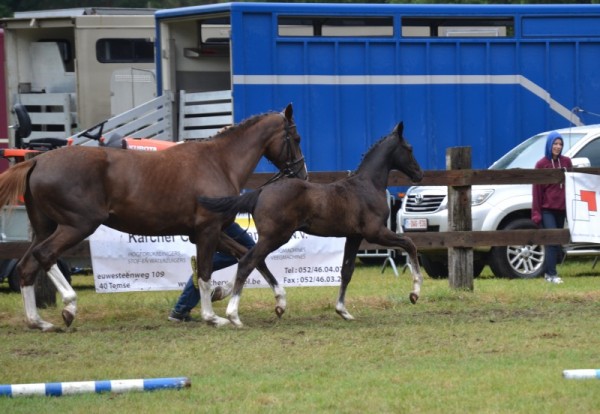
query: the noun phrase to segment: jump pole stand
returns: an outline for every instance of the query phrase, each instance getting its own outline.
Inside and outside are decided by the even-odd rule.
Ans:
[[[563,377],[566,379],[600,379],[600,369],[574,369],[570,370],[563,370]]]
[[[163,389],[179,389],[191,387],[191,383],[188,377],[175,377],[173,378],[131,379],[111,380],[68,382],[40,383],[24,384],[10,384],[0,385],[0,396],[6,396],[10,397],[39,395],[52,396],[58,396],[87,393],[100,393],[107,392],[120,393],[132,391],[149,391]]]

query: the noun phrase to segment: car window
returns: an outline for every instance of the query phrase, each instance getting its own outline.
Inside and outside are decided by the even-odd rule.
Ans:
[[[584,157],[588,158],[592,167],[600,167],[600,139],[595,139],[589,143],[576,154],[575,157]]]
[[[523,142],[503,156],[490,167],[490,169],[534,168],[537,161],[544,156],[547,133],[534,136]],[[563,154],[567,151],[586,135],[585,133],[562,133],[564,143]],[[600,145],[594,153],[598,154],[598,162],[600,166]],[[591,161],[593,167],[593,162]]]

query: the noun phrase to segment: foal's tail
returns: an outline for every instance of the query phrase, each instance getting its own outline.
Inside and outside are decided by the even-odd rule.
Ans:
[[[210,211],[217,213],[221,213],[228,217],[233,217],[239,213],[248,213],[252,214],[257,203],[262,189],[258,189],[258,190],[246,193],[240,196],[225,197],[219,198],[212,198],[200,196],[197,199],[200,205]]]
[[[7,205],[13,205],[17,204],[25,193],[27,186],[27,178],[30,171],[35,165],[35,159],[33,159],[28,161],[17,164],[0,175],[0,207]]]

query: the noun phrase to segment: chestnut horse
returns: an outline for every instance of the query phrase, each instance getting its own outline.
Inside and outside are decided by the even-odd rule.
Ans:
[[[400,248],[406,251],[412,264],[413,289],[408,298],[414,304],[418,300],[422,279],[415,245],[409,238],[397,234],[388,228],[386,224],[390,213],[386,196],[387,183],[390,170],[400,170],[416,183],[424,177],[420,167],[413,155],[412,148],[403,137],[403,124],[399,123],[391,133],[372,146],[355,172],[346,178],[327,184],[320,184],[297,180],[282,180],[241,196],[220,198],[197,197],[200,205],[207,209],[222,214],[222,222],[228,222],[239,213],[252,213],[259,236],[258,242],[239,262],[233,293],[226,310],[227,317],[235,326],[242,326],[238,313],[239,302],[243,285],[251,271],[270,253],[287,242],[296,230],[310,234],[327,237],[346,237],[346,241],[341,272],[341,284],[335,309],[340,316],[347,320],[354,319],[345,306],[345,295],[355,267],[355,259],[362,240],[394,248]]]
[[[0,176],[0,205],[15,204],[22,194],[33,232],[32,243],[17,265],[28,326],[46,331],[55,329],[52,324],[41,319],[37,311],[33,284],[38,273],[44,270],[60,292],[64,306],[62,316],[66,326],[70,326],[76,315],[76,293],[67,282],[56,264],[58,258],[68,249],[78,244],[102,225],[127,233],[143,235],[186,235],[196,244],[199,275],[210,284],[213,254],[217,248],[240,257],[248,250],[221,232],[221,226],[213,222],[214,214],[204,211],[196,202],[196,196],[229,196],[239,194],[263,155],[281,169],[277,176],[286,175],[306,179],[307,174],[290,103],[282,112],[271,112],[252,117],[236,126],[224,130],[211,139],[199,142],[186,142],[158,152],[133,151],[111,148],[72,146],[50,151],[14,166]],[[263,263],[258,267],[275,292],[277,314],[281,315],[285,309],[285,292]],[[217,317],[210,306],[204,306],[202,316],[208,323],[218,325],[230,322],[226,319]]]

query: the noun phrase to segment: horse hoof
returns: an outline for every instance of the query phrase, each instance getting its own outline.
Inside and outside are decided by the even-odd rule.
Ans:
[[[206,321],[209,325],[213,326],[218,328],[229,324],[231,322],[227,319],[219,317],[216,317]]]
[[[230,321],[235,328],[242,328],[243,326],[243,324],[240,319],[230,319]]]
[[[412,304],[416,304],[418,300],[419,296],[417,294],[413,293],[412,292],[409,296],[409,299]]]
[[[281,306],[276,306],[275,311],[278,318],[281,318],[283,315],[285,311],[285,308],[279,307]]]
[[[344,320],[348,321],[352,321],[356,319],[350,314],[350,313],[345,310],[336,310],[336,313],[341,316]]]
[[[220,285],[215,287],[212,292],[211,297],[211,301],[214,302],[222,300],[231,295],[233,289],[233,285],[229,283],[225,284],[227,285]]]
[[[67,327],[70,327],[75,317],[72,313],[66,310],[63,310],[62,313],[62,317],[64,322]]]
[[[53,332],[57,330],[57,328],[52,324],[48,322],[42,321],[43,322],[34,323],[30,323],[27,325],[29,329],[38,329],[43,332]]]
[[[219,301],[225,298],[227,296],[225,296],[222,288],[220,287],[222,286],[216,286],[212,292],[211,297],[211,302],[214,302]]]

